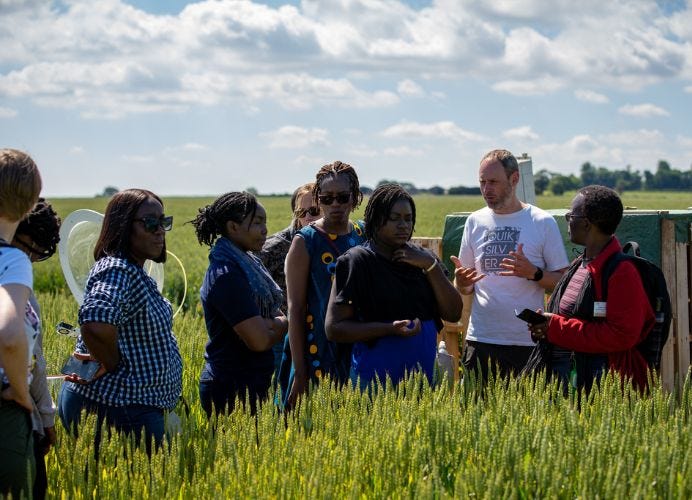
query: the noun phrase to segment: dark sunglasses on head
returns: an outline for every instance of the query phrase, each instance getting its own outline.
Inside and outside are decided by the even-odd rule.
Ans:
[[[319,195],[318,198],[320,203],[324,205],[330,205],[336,200],[338,204],[343,204],[349,202],[351,198],[351,193],[340,193],[335,196],[331,195]]]
[[[320,210],[317,206],[312,206],[308,208],[300,208],[295,210],[294,214],[296,218],[302,218],[309,214],[310,216],[315,217],[319,215],[320,215]]]
[[[156,232],[159,227],[165,231],[169,231],[172,229],[173,221],[173,216],[162,216],[159,218],[152,216],[147,216],[135,220],[142,222],[144,226],[145,231],[152,233]]]
[[[23,247],[32,255],[35,262],[40,262],[48,259],[55,253],[55,249],[43,249],[35,247],[33,244],[30,244],[15,236],[15,242],[19,243]]]

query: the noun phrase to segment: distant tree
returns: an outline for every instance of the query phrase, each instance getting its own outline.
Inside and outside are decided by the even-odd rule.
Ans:
[[[248,193],[252,194],[253,196],[257,196],[259,195],[258,190],[254,187],[248,187],[244,190]]]
[[[535,193],[538,195],[542,195],[547,188],[550,181],[551,175],[546,169],[542,169],[534,175],[534,183]]]
[[[692,171],[685,172],[673,169],[667,161],[663,160],[659,160],[655,175],[648,171],[644,171],[645,183],[645,188],[649,190],[684,190],[692,188]]]
[[[99,197],[106,197],[110,198],[111,197],[115,194],[119,192],[119,188],[112,186],[109,186],[105,187],[102,193],[96,196]]]
[[[447,193],[450,195],[481,195],[480,187],[453,186],[448,189]]]
[[[373,190],[374,189],[368,186],[361,185],[360,188],[361,193],[366,196],[368,196],[372,194]]]
[[[439,196],[440,195],[444,195],[445,193],[445,189],[440,186],[433,186],[427,190],[427,192],[433,195]]]
[[[580,185],[580,179],[573,175],[567,176],[559,174],[552,176],[549,184],[549,188],[553,194],[558,195],[562,195],[566,191],[577,189]]]

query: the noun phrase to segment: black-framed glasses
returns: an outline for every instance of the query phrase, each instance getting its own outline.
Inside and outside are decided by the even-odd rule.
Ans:
[[[336,195],[319,195],[318,197],[320,204],[327,205],[331,205],[335,201],[340,204],[344,204],[350,201],[351,197],[351,192],[347,193],[339,193]]]
[[[158,217],[150,216],[146,216],[134,220],[142,222],[144,226],[145,231],[152,233],[155,233],[159,227],[165,231],[169,231],[172,229],[173,221],[173,216],[164,216]]]
[[[573,219],[584,218],[588,218],[584,215],[572,214],[572,212],[570,211],[565,213],[565,218],[568,223]]]
[[[39,262],[44,261],[51,257],[55,252],[55,248],[50,249],[46,249],[40,248],[35,247],[33,243],[29,243],[16,236],[15,237],[14,242],[20,244],[29,253],[31,257],[34,262]]]
[[[300,219],[308,215],[315,217],[320,215],[320,208],[316,206],[312,206],[308,208],[300,208],[296,209],[294,213],[295,217]]]

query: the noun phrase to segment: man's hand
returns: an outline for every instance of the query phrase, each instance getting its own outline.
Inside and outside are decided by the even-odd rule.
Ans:
[[[498,275],[503,276],[512,276],[521,277],[527,279],[532,279],[537,271],[537,267],[529,261],[523,252],[523,243],[519,243],[516,251],[510,251],[509,253],[510,257],[503,259],[499,266],[506,270],[498,273]]]
[[[469,268],[462,266],[461,262],[457,256],[450,256],[450,259],[455,266],[454,275],[454,285],[462,294],[467,295],[471,294],[473,291],[473,285],[477,282],[485,277],[487,275],[480,273],[478,273],[475,268]]]

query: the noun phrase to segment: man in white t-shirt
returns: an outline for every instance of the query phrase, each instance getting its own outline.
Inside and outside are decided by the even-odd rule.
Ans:
[[[545,292],[552,290],[568,265],[566,251],[556,222],[550,214],[517,198],[516,191],[520,175],[516,158],[507,150],[493,150],[485,155],[481,161],[479,171],[480,189],[487,206],[472,213],[466,221],[458,258],[452,257],[455,267],[455,286],[464,295],[474,294],[470,322],[467,332],[462,361],[467,369],[476,369],[479,365],[485,377],[489,363],[496,366],[502,376],[519,372],[526,363],[534,345],[525,322],[515,317],[515,309],[520,311],[526,308],[533,310],[543,309]]]

